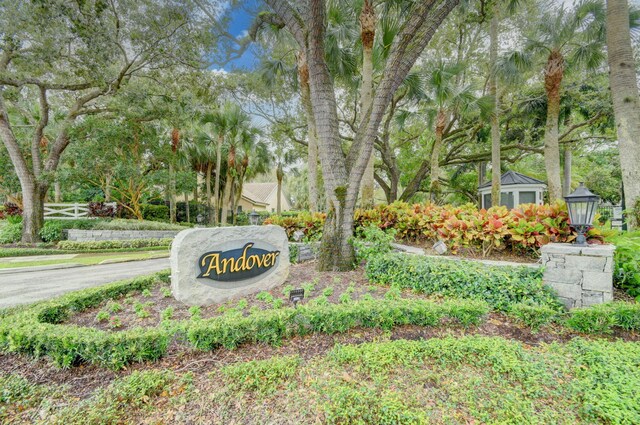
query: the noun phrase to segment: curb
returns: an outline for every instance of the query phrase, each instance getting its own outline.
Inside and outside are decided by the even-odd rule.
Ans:
[[[0,275],[6,274],[10,274],[32,272],[36,272],[41,271],[62,269],[71,268],[82,267],[86,265],[75,263],[65,263],[67,264],[47,265],[43,266],[23,267],[8,268],[4,269],[0,269]]]

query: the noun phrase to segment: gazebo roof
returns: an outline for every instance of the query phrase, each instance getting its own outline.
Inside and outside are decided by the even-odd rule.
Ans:
[[[501,186],[520,185],[542,185],[546,186],[546,183],[540,180],[527,176],[523,174],[512,171],[508,171],[501,175]],[[486,182],[479,186],[479,190],[480,189],[491,187],[492,184],[491,181]]]

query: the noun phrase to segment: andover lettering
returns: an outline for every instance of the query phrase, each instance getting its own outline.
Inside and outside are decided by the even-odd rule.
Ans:
[[[254,243],[248,242],[243,248],[226,251],[215,251],[206,253],[201,256],[198,262],[200,270],[199,278],[207,278],[219,281],[231,281],[242,280],[257,276],[267,271],[276,265],[280,251],[269,251],[258,248],[254,248]]]

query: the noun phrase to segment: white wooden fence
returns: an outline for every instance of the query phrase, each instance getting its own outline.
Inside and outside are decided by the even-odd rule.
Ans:
[[[88,204],[84,203],[44,203],[44,219],[78,219],[85,218],[90,219],[94,217],[89,217],[89,211]],[[106,205],[113,205],[115,208],[116,203],[109,203]]]

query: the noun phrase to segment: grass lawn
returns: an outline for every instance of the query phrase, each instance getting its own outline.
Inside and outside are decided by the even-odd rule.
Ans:
[[[167,250],[162,251],[154,250],[149,251],[122,252],[106,253],[83,253],[73,255],[73,258],[66,258],[70,255],[63,255],[62,258],[56,258],[34,261],[23,261],[21,258],[20,261],[2,261],[0,258],[0,269],[5,269],[23,267],[30,267],[51,265],[66,264],[97,265],[106,262],[120,262],[140,260],[168,257],[169,255]]]

